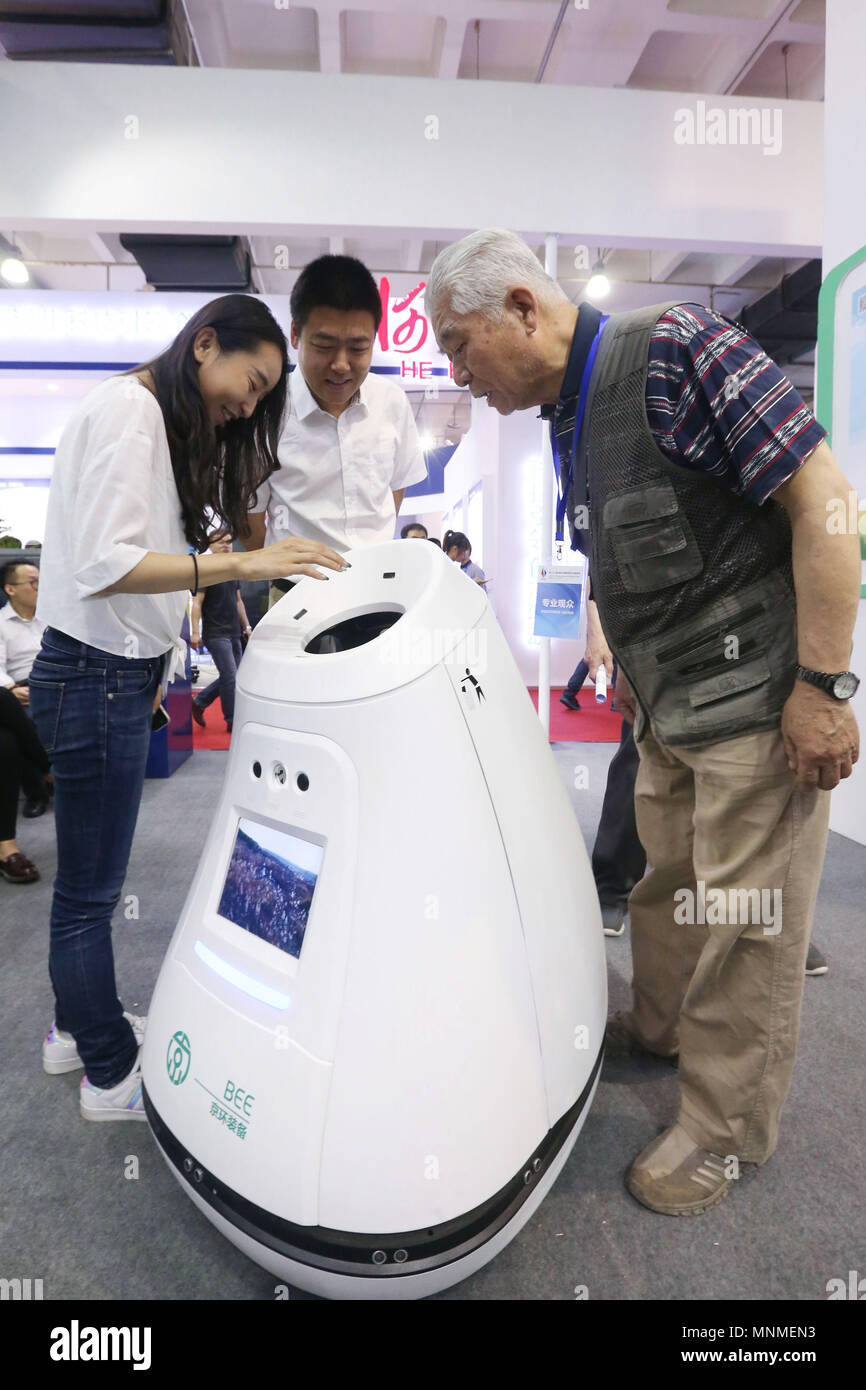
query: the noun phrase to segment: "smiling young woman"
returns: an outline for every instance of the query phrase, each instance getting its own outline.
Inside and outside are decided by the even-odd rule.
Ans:
[[[85,1068],[80,1110],[88,1120],[143,1119],[137,1058],[144,1022],[125,1015],[115,984],[110,920],[123,886],[142,792],[152,713],[162,684],[182,667],[186,649],[179,637],[189,591],[234,579],[271,579],[300,573],[323,579],[315,564],[340,571],[344,560],[326,545],[290,538],[259,551],[198,556],[215,521],[241,534],[256,490],[273,471],[286,390],[286,338],[267,308],[253,296],[229,295],[202,307],[158,358],[94,387],[73,412],[58,443],[49,498],[37,615],[48,625],[30,676],[30,708],[54,770],[58,863],[52,907],[49,967],[56,1001],[55,1021],[43,1045],[43,1065],[49,1073]]]

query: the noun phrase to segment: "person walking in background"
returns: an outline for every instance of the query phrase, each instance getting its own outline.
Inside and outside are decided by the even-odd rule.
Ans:
[[[213,518],[233,532],[244,525],[251,498],[276,466],[276,445],[285,396],[287,349],[284,334],[266,307],[255,297],[237,294],[221,297],[197,310],[165,351],[147,364],[101,382],[75,407],[58,442],[50,488],[38,609],[46,630],[29,678],[32,715],[54,770],[58,867],[51,909],[49,967],[55,998],[55,1018],[43,1045],[43,1066],[50,1074],[84,1068],[79,1111],[88,1121],[144,1120],[138,1053],[146,1021],[127,1016],[116,991],[110,921],[124,882],[142,793],[153,716],[163,685],[186,668],[186,643],[179,638],[189,592],[239,578],[268,579],[289,573],[324,579],[315,564],[341,571],[345,562],[322,543],[289,538],[263,552],[202,555]]]
[[[244,643],[252,631],[240,592],[240,581],[236,579],[220,584],[212,585],[193,599],[190,646],[199,650],[203,643],[212,656],[218,672],[218,678],[192,698],[192,717],[200,727],[205,727],[203,711],[219,696],[228,733],[233,727],[236,676],[243,652]],[[232,537],[226,531],[216,531],[210,539],[210,552],[214,554],[232,554]]]

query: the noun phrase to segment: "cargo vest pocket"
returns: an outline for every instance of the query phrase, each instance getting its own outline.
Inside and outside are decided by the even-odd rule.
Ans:
[[[725,671],[691,685],[688,690],[689,700],[692,708],[700,708],[716,701],[754,689],[768,682],[771,675],[769,663],[764,656],[737,668]]]
[[[651,486],[607,499],[602,512],[605,534],[609,538],[624,587],[631,592],[652,592],[693,578],[703,570],[703,561],[689,523],[679,504],[673,485],[667,480],[661,479]]]

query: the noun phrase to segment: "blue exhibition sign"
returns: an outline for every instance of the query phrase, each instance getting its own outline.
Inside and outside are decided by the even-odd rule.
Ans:
[[[547,582],[540,580],[537,584],[534,636],[578,639],[580,629],[582,584],[577,583]]]

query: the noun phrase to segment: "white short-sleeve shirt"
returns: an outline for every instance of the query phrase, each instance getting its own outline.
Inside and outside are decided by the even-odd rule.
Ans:
[[[404,390],[394,383],[370,372],[361,384],[355,400],[336,418],[318,406],[298,365],[290,374],[286,411],[278,451],[280,467],[259,489],[253,511],[266,513],[266,544],[294,536],[322,542],[341,552],[357,546],[389,541],[394,537],[396,519],[392,494],[426,478],[426,463],[411,408]]]
[[[31,619],[24,618],[15,611],[10,601],[0,611],[0,686],[9,687],[18,684],[29,677],[31,667],[40,648],[44,624],[35,616]]]
[[[171,554],[188,553],[163,417],[157,398],[134,376],[116,376],[103,381],[83,398],[66,424],[56,449],[41,556],[37,616],[47,625],[106,652],[131,658],[155,657],[175,649],[174,669],[179,672],[181,656],[180,632],[188,597],[187,591],[158,594],[117,593],[109,597],[96,596],[132,570],[149,551]]]

